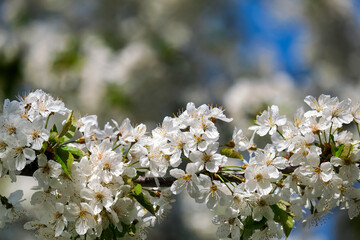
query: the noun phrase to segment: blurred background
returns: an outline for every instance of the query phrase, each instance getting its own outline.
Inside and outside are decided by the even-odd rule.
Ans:
[[[270,104],[278,104],[282,114],[292,115],[296,108],[303,105],[303,100],[306,95],[330,94],[359,101],[360,81],[360,0],[272,0],[153,0],[149,1],[133,0],[112,1],[108,0],[40,0],[36,1],[18,0],[0,0],[0,100],[40,88],[63,100],[67,106],[83,115],[98,114],[101,125],[113,118],[119,121],[128,116],[133,123],[145,123],[150,131],[166,116],[176,112],[191,101],[198,105],[204,103],[224,106],[227,114],[235,119],[230,125],[222,126],[226,138],[230,138],[234,126],[247,130],[257,113]],[[173,212],[155,229],[149,230],[149,239],[215,239],[215,229],[207,209],[184,198],[178,198]],[[315,227],[304,231],[300,224],[289,239],[359,239],[359,219],[349,222],[346,214],[335,213]],[[32,234],[24,234],[18,229],[10,227],[0,232],[0,239],[34,239]]]

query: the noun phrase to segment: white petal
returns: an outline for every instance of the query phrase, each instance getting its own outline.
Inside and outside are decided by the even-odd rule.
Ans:
[[[268,220],[272,220],[274,218],[274,214],[272,210],[269,206],[265,206],[262,208],[263,214],[263,216],[267,218]]]
[[[254,208],[253,211],[253,219],[256,221],[261,221],[261,220],[263,217],[263,212],[261,207],[258,206]]]
[[[184,180],[180,179],[181,180],[176,180],[172,185],[170,189],[174,194],[178,194],[182,192],[185,188],[186,186],[186,182]]]
[[[75,226],[76,230],[76,232],[80,235],[84,235],[87,231],[89,228],[89,227],[86,222],[87,221],[83,221],[82,218],[79,218],[76,222]]]
[[[170,171],[170,175],[176,178],[180,178],[184,176],[185,174],[185,172],[183,170],[179,169],[171,169]]]
[[[24,170],[24,168],[26,164],[26,160],[24,156],[23,155],[19,155],[16,159],[15,162],[15,166],[16,170],[21,171],[23,168]]]
[[[219,163],[212,161],[208,162],[207,162],[205,166],[206,170],[210,172],[216,173],[219,169]]]
[[[26,159],[33,160],[35,159],[35,151],[29,148],[25,148],[23,151],[23,153]]]
[[[216,235],[219,238],[224,238],[228,237],[228,234],[229,236],[231,230],[231,226],[228,224],[224,224],[220,226],[219,226],[217,230]]]
[[[271,127],[261,126],[260,126],[257,131],[257,134],[261,136],[264,136],[269,132],[270,128]]]

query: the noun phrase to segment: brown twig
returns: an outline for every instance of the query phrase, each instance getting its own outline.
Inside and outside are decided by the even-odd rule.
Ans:
[[[141,184],[143,187],[169,187],[178,179],[174,177],[169,176],[171,177],[157,177],[159,178],[151,177],[141,177],[137,178],[134,182]],[[225,173],[221,173],[221,175],[231,182],[238,183],[244,182],[245,178],[243,173],[230,173],[232,174]],[[30,164],[26,166],[26,167],[21,173],[20,175],[25,176],[32,176],[34,172],[37,168],[37,164]],[[283,172],[281,173],[287,174],[291,173],[298,167],[288,167],[280,171]],[[217,180],[221,180],[220,179],[217,175],[218,174],[213,174],[213,179]],[[159,186],[156,184],[157,180],[159,185]]]

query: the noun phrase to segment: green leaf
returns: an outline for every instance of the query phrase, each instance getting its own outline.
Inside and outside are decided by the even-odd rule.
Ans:
[[[287,212],[289,211],[283,203],[278,203],[270,206],[272,209],[274,213],[274,220],[282,225],[286,237],[287,239],[292,230],[294,221],[293,222],[293,218],[294,214],[291,212]],[[285,211],[284,209],[285,206]]]
[[[67,167],[70,173],[71,176],[71,170],[74,160],[74,158],[72,154],[70,153],[69,152],[69,157],[67,161]]]
[[[264,228],[267,221],[267,219],[263,217],[260,221],[254,221],[252,217],[253,216],[248,216],[245,220],[244,222],[243,220],[244,227],[242,231],[241,239],[249,239],[253,233],[254,230],[259,229],[261,229],[260,230]]]
[[[152,204],[149,199],[146,195],[143,194],[145,193],[141,193],[137,195],[136,194],[132,194],[133,197],[147,210],[153,215],[155,215],[155,211]]]
[[[58,133],[56,125],[54,124],[51,130],[50,129],[50,133],[53,132],[54,132]]]
[[[340,158],[344,159],[349,158],[351,153],[353,149],[353,145],[350,143],[346,143],[344,146],[340,155]]]
[[[44,140],[42,147],[40,151],[41,153],[45,153],[45,152],[48,147],[49,143],[45,141]]]
[[[57,131],[57,130],[55,123],[50,131],[49,142],[55,144],[59,142],[59,135]]]
[[[336,158],[337,157],[341,157],[340,156],[343,150],[344,146],[344,144],[341,144],[337,149],[335,153]]]
[[[66,121],[60,134],[59,135],[59,139],[60,143],[70,140],[75,134],[76,129],[75,125],[76,121],[74,115],[73,117],[73,112],[71,112],[68,117]]]
[[[101,236],[100,235],[100,240],[116,240],[125,236],[125,235],[128,231],[129,227],[129,225],[127,225],[121,222],[123,229],[122,233],[121,231],[120,233],[119,231],[114,225],[110,224],[107,228],[103,230]]]
[[[74,155],[81,157],[85,156],[85,153],[81,150],[75,147],[69,146],[62,146],[61,148],[62,150],[67,151]]]
[[[133,190],[135,195],[140,195],[142,191],[142,186],[139,184],[135,184],[135,186]]]
[[[74,125],[72,125],[68,132],[58,140],[62,143],[70,140],[71,140],[75,134],[76,128]]]
[[[284,200],[279,200],[279,204],[286,205],[284,206],[289,207],[292,205],[290,203]]]
[[[230,158],[236,158],[242,160],[244,159],[243,156],[232,148],[230,147],[225,147],[220,150],[220,154],[226,156]]]
[[[71,169],[74,159],[73,155],[69,152],[64,150],[61,148],[57,148],[55,151],[55,156],[58,163],[60,163],[65,174],[71,179],[72,179],[71,173]]]
[[[276,204],[278,208],[279,207],[283,212],[284,210],[286,213],[287,210],[287,206],[283,203],[279,201],[280,202]]]

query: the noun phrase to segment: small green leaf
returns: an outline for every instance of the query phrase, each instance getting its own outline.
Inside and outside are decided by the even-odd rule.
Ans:
[[[145,193],[141,193],[138,195],[132,194],[133,197],[147,210],[153,215],[155,216],[155,211],[152,204],[149,199],[146,195],[143,194]]]
[[[286,212],[287,210],[287,208],[285,204],[279,201],[279,203],[277,203],[277,206],[282,210]]]
[[[61,148],[57,148],[55,151],[55,156],[58,163],[60,163],[65,174],[71,179],[72,179],[71,172],[71,167],[73,163],[74,159],[73,155],[69,152],[64,150]]]
[[[337,149],[335,153],[336,158],[337,157],[341,157],[340,156],[343,150],[344,146],[344,144],[341,144]]]
[[[243,156],[232,148],[230,147],[225,147],[220,150],[220,154],[226,156],[230,158],[236,158],[242,160],[244,159]]]
[[[40,151],[41,153],[45,153],[45,152],[48,147],[49,143],[45,141],[44,140],[42,147]]]
[[[73,112],[71,112],[68,117],[66,121],[60,134],[59,135],[59,140],[61,143],[67,141],[71,139],[75,134],[76,129],[75,124],[76,121],[74,115],[73,117]]]
[[[75,135],[76,127],[73,125],[72,125],[67,133],[58,140],[62,143],[70,140],[71,140],[74,135]]]
[[[137,195],[141,194],[142,190],[142,188],[140,184],[135,184],[134,191],[135,195]]]
[[[278,203],[270,206],[272,209],[274,213],[274,220],[282,225],[286,237],[287,239],[292,230],[294,221],[293,220],[293,213],[289,212],[288,211],[288,210],[284,204],[282,203]],[[284,206],[285,206],[285,210],[284,211]]]
[[[74,155],[81,157],[85,156],[85,153],[81,150],[75,147],[69,146],[62,146],[61,148],[62,150],[67,151]]]
[[[67,160],[67,167],[71,175],[71,169],[74,161],[74,157],[70,152],[69,154],[69,158]]]
[[[51,130],[50,129],[50,133],[53,132],[54,132],[58,133],[56,125],[54,124]]]
[[[340,158],[344,159],[349,158],[351,153],[353,149],[353,145],[350,143],[346,143],[344,146],[340,155]]]
[[[279,203],[285,205],[286,207],[290,207],[292,205],[290,203],[284,200],[279,200]]]
[[[264,228],[267,221],[267,219],[263,217],[260,221],[254,221],[252,217],[253,216],[248,216],[245,220],[244,222],[243,220],[244,227],[242,231],[242,238],[240,239],[249,239],[251,235],[252,235],[254,230],[258,229],[262,229]]]
[[[57,131],[56,125],[54,124],[50,132],[49,141],[50,143],[55,144],[59,142],[59,135]]]

